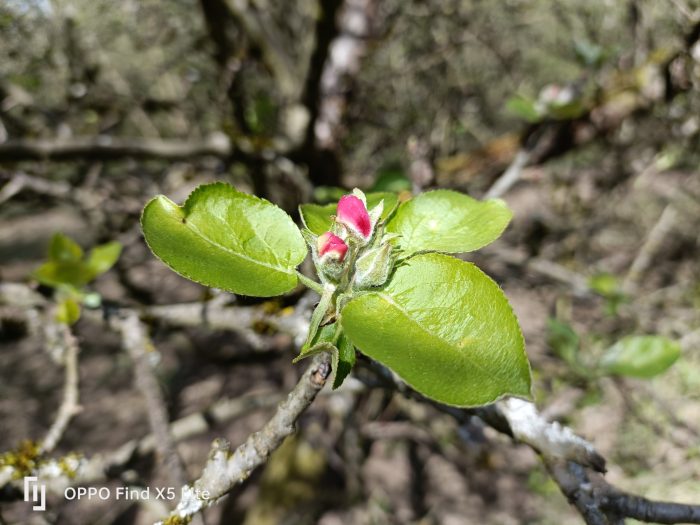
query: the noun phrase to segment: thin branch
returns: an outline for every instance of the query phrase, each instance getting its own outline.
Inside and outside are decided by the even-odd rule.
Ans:
[[[525,270],[535,273],[553,280],[570,286],[575,293],[582,296],[591,294],[591,290],[586,276],[582,274],[575,272],[557,263],[542,258],[534,257],[528,257],[528,255],[520,251],[496,245],[492,245],[483,249],[482,253],[491,258],[502,261],[508,264],[520,266]]]
[[[313,401],[326,382],[331,372],[330,355],[325,352],[316,356],[286,400],[279,405],[274,415],[261,430],[251,435],[235,451],[231,452],[229,442],[223,439],[215,440],[201,476],[193,484],[182,487],[182,499],[166,521],[176,523],[186,523],[198,512],[215,503],[236,485],[248,478],[255,469],[267,461],[271,453],[279,447],[285,439],[295,431],[296,422]]]
[[[105,160],[126,158],[151,158],[169,160],[181,160],[204,156],[227,158],[233,154],[233,149],[227,137],[222,134],[217,134],[202,142],[147,138],[121,138],[108,136],[88,137],[78,137],[70,139],[43,140],[17,139],[0,144],[0,161],[56,160],[84,159]]]
[[[643,521],[663,523],[700,523],[700,506],[694,505],[653,501],[623,492],[606,482],[601,473],[605,471],[605,460],[594,448],[592,444],[574,433],[571,429],[556,422],[549,422],[540,414],[533,403],[518,398],[507,398],[491,405],[473,409],[462,409],[445,405],[426,399],[406,385],[396,381],[396,377],[382,366],[375,364],[372,368],[382,384],[413,398],[429,403],[439,410],[453,417],[460,423],[466,423],[470,418],[475,416],[494,429],[527,445],[540,454],[550,473],[562,492],[577,509],[588,525],[624,525],[624,517],[631,517]]]
[[[48,454],[54,450],[73,416],[80,412],[79,399],[79,387],[78,358],[79,348],[76,340],[67,325],[57,323],[57,328],[62,352],[61,358],[64,364],[65,372],[65,377],[63,399],[53,423],[39,447],[40,454]]]
[[[0,204],[10,199],[24,190],[30,190],[42,195],[46,195],[59,198],[65,198],[70,197],[71,190],[71,186],[65,182],[57,181],[52,181],[45,179],[28,175],[22,172],[19,172],[11,176],[10,180],[4,185],[0,191]]]
[[[658,254],[668,236],[675,226],[678,220],[678,213],[675,209],[672,204],[668,204],[665,208],[657,221],[649,232],[646,239],[630,267],[622,285],[623,289],[628,293],[633,291],[652,262],[654,257]]]
[[[569,460],[592,468],[601,472],[605,472],[605,460],[594,448],[592,444],[575,434],[570,428],[563,426],[556,422],[549,422],[540,415],[534,403],[517,398],[508,398],[498,402],[497,406],[507,421],[514,437],[520,441],[529,445],[545,457]]]
[[[315,47],[311,57],[302,97],[302,102],[310,114],[303,144],[294,155],[309,167],[310,179],[317,185],[338,185],[341,175],[341,167],[338,149],[343,133],[342,124],[346,109],[348,97],[366,51],[373,24],[376,24],[377,0],[321,0],[320,5],[320,15],[315,26]]]
[[[255,46],[261,51],[264,61],[276,79],[279,90],[285,96],[291,98],[296,96],[301,88],[301,80],[296,73],[296,67],[286,52],[283,44],[278,38],[278,29],[271,27],[272,23],[263,12],[257,12],[248,0],[225,0],[225,5]]]
[[[155,439],[155,446],[166,468],[172,483],[181,485],[187,482],[187,478],[183,463],[179,455],[172,435],[170,431],[169,418],[163,397],[158,383],[154,374],[152,357],[156,355],[142,323],[135,313],[129,312],[123,317],[114,318],[112,322],[117,330],[121,333],[123,346],[133,361],[137,387],[145,399],[149,423]]]
[[[486,193],[483,199],[488,199],[499,198],[507,192],[520,178],[523,170],[529,161],[531,155],[529,151],[525,149],[520,149],[508,168],[494,183]]]
[[[593,472],[574,462],[544,460],[551,475],[571,504],[575,506],[584,519],[587,525],[624,525],[626,517],[645,522],[670,524],[679,523],[700,523],[700,505],[695,505],[656,501],[624,492],[607,483],[600,474]]]
[[[68,486],[100,482],[113,477],[108,473],[117,471],[136,458],[141,458],[156,450],[157,437],[151,433],[139,439],[130,440],[111,452],[99,453],[89,458],[79,458],[71,457],[68,462],[65,457],[57,461],[49,460],[46,466],[57,464],[75,463],[72,475],[68,476],[64,469],[46,468],[40,467],[38,471],[32,473],[40,476],[43,482],[47,482],[47,488],[59,494]],[[234,398],[226,398],[216,402],[203,411],[190,414],[172,422],[169,431],[174,441],[178,443],[213,430],[231,421],[245,416],[254,411],[273,407],[281,401],[282,396],[275,391],[265,391]],[[0,489],[12,480],[13,470],[5,472],[0,471]]]

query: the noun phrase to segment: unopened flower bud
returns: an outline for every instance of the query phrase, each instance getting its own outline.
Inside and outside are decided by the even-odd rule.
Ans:
[[[391,245],[387,243],[380,246],[375,247],[365,252],[356,262],[355,283],[359,289],[380,286],[386,282],[389,276],[392,266]]]
[[[369,240],[372,234],[372,222],[364,202],[355,195],[345,195],[338,201],[336,221],[343,225],[353,234],[357,237],[366,242]]]
[[[348,248],[347,244],[338,236],[330,232],[327,232],[318,237],[316,245],[321,262],[325,262],[329,259],[339,262],[342,262],[347,252]]]

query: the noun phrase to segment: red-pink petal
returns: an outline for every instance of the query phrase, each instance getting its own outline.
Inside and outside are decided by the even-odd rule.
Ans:
[[[339,200],[337,208],[337,221],[349,228],[356,233],[367,239],[371,236],[372,230],[371,220],[369,214],[363,201],[354,195],[345,195]]]
[[[322,259],[326,257],[331,257],[341,262],[344,258],[348,249],[347,245],[341,238],[330,232],[327,232],[318,237],[317,242],[317,247],[319,255]]]

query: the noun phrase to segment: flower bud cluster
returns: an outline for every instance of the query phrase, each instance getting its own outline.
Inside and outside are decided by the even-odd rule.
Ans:
[[[322,278],[344,283],[360,289],[383,285],[388,278],[392,264],[391,246],[388,242],[388,237],[383,234],[383,225],[380,220],[383,210],[383,201],[368,211],[365,196],[360,190],[355,189],[352,194],[343,196],[339,201],[331,230],[320,235],[312,246],[314,261]]]

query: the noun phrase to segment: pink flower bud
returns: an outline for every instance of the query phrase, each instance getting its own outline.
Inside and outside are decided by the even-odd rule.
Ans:
[[[357,235],[361,236],[366,241],[371,237],[372,231],[372,226],[370,217],[366,207],[362,200],[354,195],[345,195],[338,201],[336,220]]]
[[[348,249],[347,245],[341,238],[330,232],[327,232],[318,237],[317,242],[317,250],[322,262],[323,261],[329,258],[333,259],[339,262],[342,262]]]

